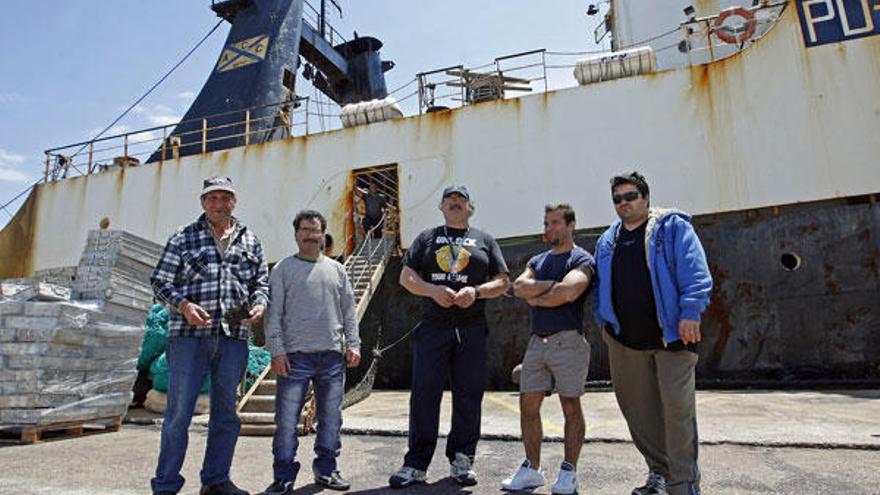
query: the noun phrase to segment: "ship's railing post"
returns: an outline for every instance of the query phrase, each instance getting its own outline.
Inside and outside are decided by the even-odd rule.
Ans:
[[[87,169],[87,174],[91,174],[93,170],[93,164],[94,144],[94,140],[89,142],[88,162]]]
[[[163,128],[162,149],[161,153],[160,164],[164,164],[165,156],[166,158],[167,146],[168,137],[167,134],[168,129],[167,126]]]
[[[546,93],[548,90],[547,69],[546,58],[546,49],[545,49],[541,51],[542,59],[543,78],[544,86],[544,92]]]
[[[706,39],[709,51],[710,58],[710,62],[714,62],[715,59],[714,54],[714,48],[712,40],[712,35],[713,33],[711,20],[707,18],[705,22],[706,22]]]
[[[46,158],[44,176],[44,183],[48,183],[49,179],[50,166],[51,162],[51,154],[48,152],[46,152]]]
[[[201,146],[201,150],[202,154],[205,154],[207,150],[207,119],[203,117],[202,121]]]
[[[418,86],[419,111],[419,115],[423,115],[424,100],[425,96],[424,91],[424,74],[417,74]]]
[[[245,146],[249,146],[250,136],[250,108],[245,111],[245,131],[244,129],[245,136],[244,143],[245,141]]]
[[[309,134],[310,106],[311,104],[310,97],[306,97],[305,114],[305,135],[308,136]]]
[[[128,164],[129,146],[129,134],[125,134],[123,137],[124,143],[124,149],[123,168],[127,168]]]

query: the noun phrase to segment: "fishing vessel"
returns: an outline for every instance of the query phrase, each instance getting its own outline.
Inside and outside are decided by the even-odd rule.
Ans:
[[[225,0],[210,7],[233,26],[217,65],[181,123],[49,149],[44,177],[0,235],[0,278],[27,276],[36,270],[73,265],[90,228],[119,228],[161,244],[178,226],[199,215],[198,193],[202,178],[220,174],[233,178],[239,191],[238,215],[259,234],[271,263],[290,253],[290,220],[300,208],[315,208],[328,216],[334,255],[346,258],[359,288],[361,325],[367,344],[383,348],[405,336],[418,319],[419,301],[397,286],[401,254],[421,230],[442,221],[437,207],[441,190],[450,183],[466,183],[477,207],[472,223],[498,237],[514,277],[543,245],[540,235],[544,204],[565,201],[577,210],[578,243],[591,250],[598,233],[614,220],[608,178],[636,168],[649,178],[654,205],[675,206],[692,214],[716,283],[704,320],[698,377],[705,382],[880,379],[880,191],[880,96],[880,0],[613,0],[589,7],[599,20],[596,41],[610,38],[611,50],[599,52],[563,47],[501,56],[481,66],[428,67],[404,87],[389,92],[383,75],[395,65],[381,57],[382,42],[372,37],[345,39],[325,21],[335,1],[312,5],[302,0]],[[489,303],[491,389],[512,389],[510,371],[522,358],[529,332],[528,307],[521,301],[509,296]],[[360,192],[370,181],[377,184],[390,205],[382,242],[371,241],[357,227]],[[409,386],[409,350],[405,343],[384,353],[375,386]],[[592,379],[607,379],[607,359],[596,329],[589,320],[584,326],[593,345]],[[296,76],[306,76],[333,104],[297,96]],[[314,118],[339,118],[337,129],[316,131]],[[568,88],[549,90],[548,78],[568,78]]]

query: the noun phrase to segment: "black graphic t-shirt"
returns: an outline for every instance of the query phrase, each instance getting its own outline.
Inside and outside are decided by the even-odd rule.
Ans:
[[[474,228],[462,229],[441,226],[423,231],[412,243],[403,260],[404,264],[419,273],[423,280],[429,283],[446,286],[456,291],[466,286],[477,286],[490,280],[500,273],[509,272],[499,246],[493,237],[482,231]],[[435,303],[433,299],[425,297],[423,319],[433,322],[453,325],[471,323],[485,318],[485,300],[479,299],[469,308],[452,307],[444,308]]]

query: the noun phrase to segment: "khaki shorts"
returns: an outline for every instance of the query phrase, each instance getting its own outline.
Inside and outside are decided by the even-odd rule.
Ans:
[[[591,346],[577,330],[559,332],[547,337],[531,336],[523,361],[520,382],[520,393],[557,391],[560,396],[574,398],[583,395],[589,367]]]

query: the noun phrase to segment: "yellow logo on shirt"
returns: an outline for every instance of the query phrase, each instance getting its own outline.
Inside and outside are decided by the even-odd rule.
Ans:
[[[453,254],[451,246],[445,245],[439,248],[435,253],[438,267],[445,272],[450,273],[450,272],[457,273],[462,271],[468,266],[471,255],[469,251],[459,246],[454,246],[455,252],[457,255],[455,262],[455,266],[451,266],[453,258]]]

